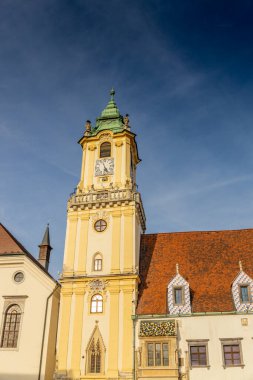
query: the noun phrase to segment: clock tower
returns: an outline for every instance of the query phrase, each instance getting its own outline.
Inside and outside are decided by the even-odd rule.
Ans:
[[[57,355],[56,379],[132,379],[134,367],[133,358],[133,324],[131,316],[135,313],[135,308],[139,278],[139,258],[140,236],[145,230],[145,216],[140,195],[136,189],[136,166],[140,161],[134,134],[131,130],[128,115],[122,118],[114,100],[115,93],[112,89],[110,101],[92,127],[91,121],[86,122],[84,134],[79,141],[83,152],[80,179],[76,190],[69,199],[67,209],[67,224],[63,270],[60,281],[62,286]]]

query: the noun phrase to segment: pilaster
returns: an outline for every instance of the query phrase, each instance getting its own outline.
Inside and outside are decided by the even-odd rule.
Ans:
[[[89,146],[88,144],[89,158],[88,174],[87,183],[87,187],[89,188],[92,186],[94,177],[94,165],[95,155],[95,151],[97,148],[95,144],[90,144]]]
[[[123,313],[124,317],[123,324],[123,331],[122,364],[122,372],[129,373],[133,372],[133,328],[131,316],[132,312],[133,291],[133,287],[123,287]]]
[[[73,376],[80,376],[80,368],[81,352],[82,334],[83,322],[84,302],[85,288],[84,284],[78,284],[73,288],[75,299],[74,322],[73,326],[72,339],[72,346],[71,367]]]
[[[75,214],[69,214],[68,217],[67,235],[65,251],[65,257],[63,271],[65,276],[72,275],[73,275],[74,269],[74,263],[75,253],[76,243],[77,223],[77,215]]]
[[[69,336],[70,316],[71,312],[72,294],[73,294],[72,290],[72,286],[70,287],[62,287],[61,292],[61,319],[58,348],[59,346],[58,365],[58,371],[61,372],[67,371],[67,362],[68,348]]]
[[[113,238],[112,250],[111,265],[111,272],[115,274],[120,272],[120,251],[121,231],[121,216],[122,214],[120,210],[118,210],[112,212],[113,222],[113,230],[112,234]]]
[[[134,212],[131,208],[130,210],[125,210],[123,214],[124,216],[124,272],[128,273],[133,271],[133,237],[134,239],[133,232],[133,218]]]
[[[123,142],[121,141],[117,141],[115,142],[116,152],[116,165],[115,172],[116,170],[115,179],[115,185],[120,187],[122,183],[122,177],[121,179],[122,173],[122,148]]]
[[[109,342],[108,363],[108,367],[107,376],[111,378],[118,378],[118,363],[119,341],[119,288],[120,287],[116,286],[110,289],[110,315],[109,338]]]
[[[78,255],[78,261],[77,270],[75,271],[77,275],[85,275],[86,273],[86,264],[87,254],[88,236],[89,216],[90,215],[86,214],[80,216],[80,231]]]

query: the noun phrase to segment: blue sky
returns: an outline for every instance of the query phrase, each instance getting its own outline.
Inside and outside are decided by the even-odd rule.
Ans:
[[[251,1],[167,0],[112,0],[108,2],[101,0],[1,0],[0,9],[0,221],[36,256],[47,222],[50,223],[52,246],[51,272],[55,275],[61,271],[65,233],[67,199],[79,180],[82,149],[76,143],[81,136],[86,118],[94,121],[108,102],[110,87],[116,88],[116,102],[122,114],[129,113],[132,129],[138,135],[137,140],[142,161],[138,170],[138,181],[147,217],[147,232],[253,228],[253,170],[253,125],[252,91],[253,87],[253,6]]]

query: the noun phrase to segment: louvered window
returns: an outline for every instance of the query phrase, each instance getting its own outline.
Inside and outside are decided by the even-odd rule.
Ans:
[[[109,142],[105,142],[100,145],[100,158],[109,157],[111,156],[111,144]]]

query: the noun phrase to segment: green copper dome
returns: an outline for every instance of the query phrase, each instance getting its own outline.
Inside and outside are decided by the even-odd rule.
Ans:
[[[96,127],[92,129],[91,133],[92,135],[96,135],[99,131],[104,130],[108,130],[108,129],[114,132],[114,133],[121,132],[125,127],[124,123],[123,122],[123,118],[120,114],[119,110],[115,102],[114,98],[115,92],[113,88],[110,92],[110,96],[111,96],[110,100],[105,108],[102,112],[100,116],[96,119]]]

